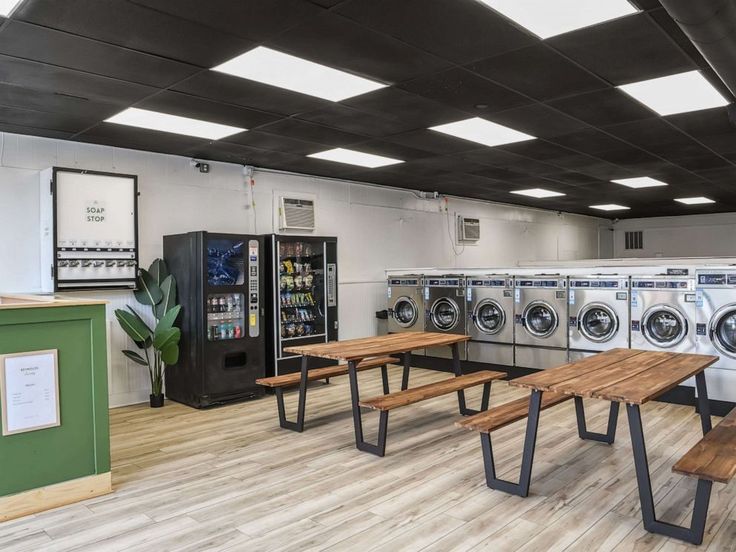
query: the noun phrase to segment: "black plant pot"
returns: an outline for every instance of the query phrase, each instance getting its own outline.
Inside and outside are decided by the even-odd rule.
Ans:
[[[151,394],[150,396],[149,394],[150,402],[150,407],[153,408],[160,408],[164,406],[164,396],[163,394],[155,395]]]

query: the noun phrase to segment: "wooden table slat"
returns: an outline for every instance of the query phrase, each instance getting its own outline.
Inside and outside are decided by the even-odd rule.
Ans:
[[[592,395],[593,397],[611,401],[617,401],[632,404],[643,404],[674,388],[683,381],[697,374],[718,361],[719,357],[708,355],[680,353],[671,360],[656,365],[627,379],[596,391]]]

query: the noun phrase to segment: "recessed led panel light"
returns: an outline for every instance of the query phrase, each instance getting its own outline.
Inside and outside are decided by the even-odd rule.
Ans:
[[[543,39],[634,13],[638,11],[626,0],[479,0],[485,4],[524,27]]]
[[[566,194],[558,192],[539,188],[532,188],[534,189],[529,189],[513,191],[510,193],[521,195],[537,198],[543,198],[563,196]]]
[[[630,209],[629,207],[616,204],[602,204],[600,205],[591,205],[590,208],[600,210],[607,211],[626,210]]]
[[[701,196],[696,197],[678,198],[674,200],[687,205],[691,205],[706,204],[715,203],[715,201],[711,199]]]
[[[0,16],[6,17],[10,15],[22,0],[0,0]]]
[[[332,149],[308,155],[308,157],[371,168],[380,167],[401,163],[404,161],[382,156],[341,148]]]
[[[129,108],[105,120],[106,122],[178,134],[216,140],[245,131],[246,129],[195,119],[135,108]]]
[[[382,88],[386,85],[297,57],[260,46],[211,69],[216,71],[336,102]]]
[[[699,71],[691,71],[619,86],[619,88],[662,116],[729,105],[727,101],[707,80]]]
[[[626,186],[630,188],[635,188],[635,189],[652,187],[665,186],[668,184],[649,177],[635,177],[631,178],[612,180],[612,182]]]
[[[462,120],[451,123],[430,127],[430,130],[439,132],[492,147],[526,140],[535,139],[535,137],[477,117]]]

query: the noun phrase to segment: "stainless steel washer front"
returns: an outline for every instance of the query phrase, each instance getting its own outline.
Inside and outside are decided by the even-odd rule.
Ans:
[[[513,366],[514,305],[513,292],[513,277],[506,274],[488,274],[490,275],[468,276],[466,280],[467,290],[466,294],[468,315],[467,331],[472,340],[467,342],[467,360],[496,365]]]
[[[458,275],[446,275],[444,276],[427,276],[424,280],[424,297],[427,307],[424,326],[426,331],[466,335],[466,320],[465,277]],[[451,347],[426,348],[426,355],[443,358],[451,358]],[[458,344],[461,360],[466,359],[466,350],[465,343]]]
[[[387,327],[389,333],[397,333],[409,331],[424,331],[424,314],[425,310],[423,297],[422,276],[418,275],[404,275],[388,277],[387,286],[387,300],[388,322]]]
[[[617,275],[592,275],[588,276],[570,276],[568,292],[569,300],[569,351],[606,351],[613,348],[628,348],[630,344],[629,335],[630,314],[629,295],[629,278]]]
[[[680,344],[687,335],[689,330],[688,321],[682,312],[676,308],[663,304],[659,304],[651,307],[645,311],[641,321],[641,331],[647,341],[652,345],[659,348],[671,348]]]

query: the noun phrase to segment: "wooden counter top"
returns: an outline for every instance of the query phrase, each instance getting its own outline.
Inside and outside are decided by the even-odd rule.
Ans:
[[[81,298],[77,299],[71,299],[50,295],[33,295],[11,294],[0,294],[0,310],[5,309],[37,308],[58,307],[84,306],[91,305],[104,305],[108,301]]]

